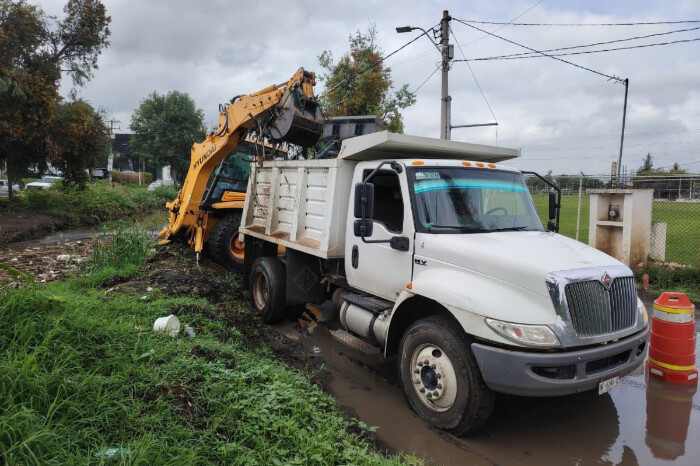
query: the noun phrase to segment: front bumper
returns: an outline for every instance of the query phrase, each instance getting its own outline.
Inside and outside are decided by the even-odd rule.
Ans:
[[[596,389],[600,381],[611,377],[627,375],[643,363],[649,334],[649,325],[642,331],[613,343],[604,344],[580,350],[552,353],[543,353],[527,351],[517,351],[494,347],[478,343],[472,343],[472,349],[486,384],[494,391],[509,394],[527,396],[549,396],[564,395]]]

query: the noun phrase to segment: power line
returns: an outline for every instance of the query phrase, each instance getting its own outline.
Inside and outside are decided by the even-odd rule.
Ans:
[[[565,56],[589,54],[633,49],[644,48],[690,42],[700,41],[700,38],[694,38],[692,39],[688,39],[649,44],[635,46],[621,47],[606,49],[587,51],[573,52],[557,54],[546,54],[539,52],[544,56],[564,61],[578,67],[585,68],[583,67],[558,58],[556,57]],[[541,56],[535,55],[529,55],[525,56],[502,56],[486,57],[464,60],[455,60],[452,62],[475,61],[508,60],[535,58],[542,58]],[[598,74],[604,74],[592,70],[588,70]],[[611,77],[609,78],[618,80],[620,78]]]
[[[465,25],[481,32],[483,32],[510,43],[542,55],[585,70],[612,80],[623,83],[625,81],[620,78],[603,73],[584,66],[580,65],[574,63],[536,50],[513,41],[489,32],[477,27],[462,20],[454,18],[455,20]]]
[[[440,68],[440,65],[438,65],[432,73],[412,92],[415,94],[423,87],[423,85],[427,83],[435,74]]]
[[[700,23],[700,20],[665,21],[657,22],[643,22],[621,23],[519,23],[509,22],[507,23],[501,22],[483,21],[469,20],[465,20],[462,22],[469,23],[495,25],[532,26],[561,26],[568,27],[591,26],[627,26],[650,25],[686,24]]]
[[[403,49],[417,40],[435,27],[434,25],[433,27],[425,31],[421,34],[417,36],[400,47],[382,58],[374,64],[370,63],[367,67],[356,74],[339,82],[332,88],[324,92],[319,98],[320,99],[331,93],[341,85],[359,77],[373,68],[379,65],[389,58]]]
[[[700,29],[700,25],[698,27],[682,29],[665,32],[627,38],[581,45],[575,46],[565,47],[543,50],[541,51],[546,53],[567,50],[590,47],[609,44],[629,41],[649,38],[652,37],[660,36],[678,33],[692,31]],[[510,54],[497,56],[497,58],[506,58],[532,55],[532,52],[525,52],[527,53]]]
[[[483,91],[471,67],[467,61],[466,63],[468,68],[489,110],[495,122],[497,122],[497,119]],[[452,29],[450,27],[450,31],[464,59],[466,59],[466,55],[465,55],[461,46]]]
[[[491,32],[496,32],[504,28],[509,25],[513,24],[513,21],[515,21],[540,4],[544,0],[539,0],[534,4],[507,23],[502,23],[502,26]],[[473,44],[489,36],[489,34],[485,34],[479,38],[472,41],[464,45],[466,46]]]

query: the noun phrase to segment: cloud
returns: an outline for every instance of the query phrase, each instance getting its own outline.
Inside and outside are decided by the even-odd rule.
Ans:
[[[429,28],[439,23],[444,8],[455,18],[509,21],[531,7],[534,1],[412,2],[361,0],[334,3],[314,0],[252,2],[165,0],[106,0],[107,11],[112,18],[112,44],[99,59],[100,69],[79,94],[95,105],[104,107],[127,128],[131,113],[150,92],[183,91],[191,95],[212,127],[216,122],[218,105],[239,93],[248,93],[289,78],[299,66],[319,72],[317,56],[330,49],[337,58],[348,50],[348,35],[373,23],[377,27],[379,43],[386,53],[396,50],[417,34],[396,34],[395,26],[410,25]],[[618,156],[624,87],[609,81],[604,77],[548,58],[470,63],[500,126],[453,130],[453,139],[523,147],[523,157],[515,166],[559,173],[606,173]],[[700,66],[696,59],[700,42],[661,47],[566,57],[562,58],[608,75],[631,79],[623,163],[636,168],[646,152],[651,151],[658,166],[700,161]],[[518,19],[523,22],[619,22],[694,19],[700,16],[700,3],[688,1],[674,3],[643,1],[631,3],[591,2],[542,2]],[[510,25],[495,33],[536,49],[563,47],[678,29],[684,26],[608,27],[523,27]],[[489,122],[494,119],[465,63],[454,63],[449,75],[453,125]],[[441,57],[427,38],[421,38],[389,59],[395,88],[407,83],[414,90],[433,72]],[[440,116],[440,71],[419,89],[417,105],[403,111],[407,133],[438,137]],[[453,20],[451,43],[458,41],[468,58],[523,52],[522,48],[485,35]],[[64,0],[43,0],[38,2],[48,13],[60,16]],[[637,42],[642,43],[698,36],[697,31]],[[493,25],[477,26],[490,31],[500,27]],[[70,83],[65,80],[63,92],[68,93]],[[463,56],[456,47],[456,59]],[[687,166],[700,170],[700,164]]]

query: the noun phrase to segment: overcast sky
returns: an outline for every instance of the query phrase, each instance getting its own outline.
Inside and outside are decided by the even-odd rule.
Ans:
[[[516,22],[573,23],[604,23],[700,20],[700,1],[674,1],[503,1],[495,0],[402,2],[389,0],[318,1],[308,0],[245,2],[225,0],[103,0],[112,19],[111,46],[101,55],[95,76],[77,94],[121,122],[119,132],[127,132],[132,112],[149,93],[176,90],[188,93],[204,112],[207,126],[215,126],[218,104],[238,94],[253,92],[267,85],[287,81],[299,66],[320,72],[317,57],[327,48],[338,58],[348,50],[348,35],[375,23],[380,47],[388,54],[419,33],[396,34],[395,26],[410,25],[427,29],[437,25],[445,8],[456,19],[508,22],[521,15]],[[523,158],[510,164],[516,167],[560,174],[609,174],[611,162],[618,157],[624,87],[596,74],[547,58],[520,60],[476,61],[470,65],[500,126],[487,128],[453,129],[454,140],[523,148]],[[626,134],[623,161],[628,170],[638,168],[647,152],[653,154],[656,167],[667,167],[677,162],[690,171],[700,172],[700,41],[641,49],[562,57],[602,73],[630,79]],[[527,27],[508,25],[495,33],[537,50],[574,46],[700,26],[696,24],[617,27]],[[453,125],[493,122],[493,117],[465,63],[454,63],[449,75]],[[395,87],[405,83],[415,91],[437,67],[441,56],[425,36],[388,59]],[[417,91],[417,104],[404,112],[406,133],[439,138],[440,104],[440,72],[436,73]],[[455,58],[473,58],[525,52],[526,50],[452,21],[453,42],[463,47],[455,47]],[[615,44],[607,47],[645,44],[700,37],[698,30]],[[63,0],[41,0],[37,2],[47,13],[62,17]],[[501,25],[475,25],[493,32]],[[61,92],[66,96],[72,83],[65,81]]]

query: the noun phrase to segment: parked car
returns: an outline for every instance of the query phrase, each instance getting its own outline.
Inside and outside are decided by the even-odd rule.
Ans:
[[[48,189],[54,185],[57,182],[62,179],[62,177],[56,176],[43,176],[39,181],[31,182],[26,185],[26,189],[37,189],[41,190]]]
[[[5,196],[9,194],[9,181],[6,179],[0,179],[0,196]],[[19,192],[19,185],[15,184],[12,184],[12,191],[15,192]]]
[[[96,168],[92,170],[91,177],[94,179],[107,179],[109,176],[110,171],[106,168]]]

